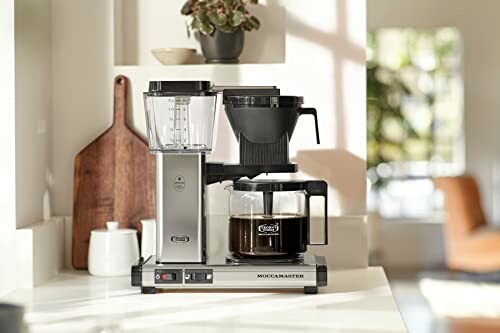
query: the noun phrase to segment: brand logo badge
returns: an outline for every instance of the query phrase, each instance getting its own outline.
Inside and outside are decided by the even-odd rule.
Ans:
[[[269,236],[270,235],[278,235],[279,233],[279,225],[277,224],[262,224],[258,226],[258,234],[261,235]]]
[[[183,176],[181,175],[176,175],[174,181],[174,187],[177,192],[181,192],[184,191],[185,187],[185,180]]]
[[[257,274],[257,279],[304,279],[304,274],[300,274],[280,273],[268,273],[266,274]]]
[[[174,235],[176,236],[172,236],[171,239],[172,242],[177,242],[184,243],[189,242],[189,237],[184,235]]]

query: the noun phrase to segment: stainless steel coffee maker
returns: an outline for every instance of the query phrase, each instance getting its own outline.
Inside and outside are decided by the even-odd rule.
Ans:
[[[323,181],[301,181],[253,179],[262,173],[295,173],[298,165],[290,163],[288,148],[298,118],[303,114],[314,116],[316,127],[316,139],[319,144],[318,122],[315,108],[302,108],[303,97],[280,95],[280,90],[275,87],[218,87],[207,81],[151,81],[144,97],[150,151],[156,155],[157,225],[156,255],[142,259],[132,269],[132,285],[141,287],[142,293],[155,293],[157,289],[202,289],[206,288],[269,289],[303,289],[305,293],[317,293],[319,287],[327,284],[327,270],[325,257],[304,255],[308,245],[327,245],[327,184]],[[222,257],[210,257],[207,253],[206,187],[212,184],[230,180],[230,210],[228,214],[228,254]],[[223,107],[239,144],[239,164],[207,162],[206,157],[212,150],[216,130],[217,114]],[[310,238],[310,199],[313,195],[324,197],[324,240],[318,244],[312,244]]]

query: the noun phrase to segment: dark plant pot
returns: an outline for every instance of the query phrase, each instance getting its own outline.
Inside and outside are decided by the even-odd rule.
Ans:
[[[238,59],[242,52],[244,43],[244,30],[239,29],[232,33],[227,33],[223,32],[216,28],[215,31],[210,35],[200,34],[200,41],[203,55],[204,55],[206,63],[238,63],[240,59]]]

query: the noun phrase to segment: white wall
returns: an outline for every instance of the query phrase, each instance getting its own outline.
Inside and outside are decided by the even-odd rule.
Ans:
[[[15,288],[15,274],[10,274],[15,268],[14,254],[15,252],[15,230],[16,226],[15,195],[16,190],[15,185],[15,89],[14,85],[15,75],[14,67],[15,65],[14,42],[14,0],[4,0],[0,2],[0,45],[2,45],[2,50],[0,53],[0,110],[2,110],[2,120],[0,123],[0,150],[2,153],[0,156],[0,184],[2,184],[2,189],[0,192],[0,263],[0,295],[4,294],[10,290]]]
[[[1,38],[2,51],[0,55],[0,96],[3,119],[0,125],[0,136],[2,144],[2,156],[0,166],[0,182],[2,186],[2,194],[0,198],[0,234],[3,238],[0,242],[0,259],[2,263],[0,274],[0,294],[16,287],[16,239],[15,230],[42,221],[44,217],[44,195],[48,190],[48,181],[51,175],[50,167],[51,147],[49,122],[51,114],[51,40],[50,1],[23,0],[13,1],[3,1],[0,8]]]
[[[487,214],[492,222],[500,222],[500,207],[497,203],[500,198],[500,159],[498,127],[500,123],[500,41],[498,37],[500,30],[500,21],[497,15],[500,11],[500,1],[494,0],[471,1],[467,0],[368,0],[368,30],[387,27],[397,27],[432,28],[449,26],[458,28],[463,38],[465,148],[466,152],[466,170],[476,176],[480,184],[483,202]],[[384,225],[382,238],[386,240],[385,251],[388,266],[434,266],[444,263],[444,247],[440,225],[397,224],[393,225]]]
[[[131,78],[131,125],[144,135],[145,127],[141,93],[147,80],[154,78],[172,79],[208,79],[220,84],[264,85],[277,84],[285,93],[305,95],[306,106],[314,106],[318,109],[322,142],[320,146],[314,145],[313,120],[306,117],[300,120],[293,138],[291,153],[303,170],[301,176],[327,179],[331,186],[330,211],[332,215],[353,215],[365,213],[365,52],[365,0],[318,1],[315,7],[305,0],[269,1],[268,5],[278,13],[286,9],[285,61],[279,64],[172,66],[114,66],[114,4],[110,1],[89,1],[73,2],[53,0],[53,55],[53,161],[55,180],[55,212],[59,215],[71,215],[73,162],[77,152],[111,124],[112,104],[112,77],[122,72]],[[221,114],[217,149],[213,154],[212,159],[232,160],[236,158],[236,142],[223,114]],[[164,43],[164,35],[168,33],[158,18],[159,29],[152,28],[146,20],[137,20],[148,26],[140,28],[157,34],[147,36],[148,44],[139,44],[139,54],[146,54],[155,36],[159,44]],[[220,188],[214,187],[210,190],[216,197],[210,209],[212,213],[227,212],[227,196]],[[178,14],[180,1],[175,0],[169,9],[161,10],[165,22],[170,22],[169,17]],[[138,15],[149,6],[142,4],[137,11]]]
[[[54,171],[54,215],[72,215],[72,205],[74,158],[79,151],[110,126],[112,119],[112,109],[113,77],[112,73],[113,45],[112,31],[113,27],[112,1],[92,0],[80,1],[52,0],[52,60],[53,64],[52,95],[53,106],[52,125],[52,163]]]
[[[50,123],[51,109],[51,83],[52,79],[51,62],[51,1],[19,0],[15,2],[15,48],[16,102],[16,215],[18,228],[43,221],[44,193],[49,191],[49,184],[52,172],[50,167],[51,157]]]

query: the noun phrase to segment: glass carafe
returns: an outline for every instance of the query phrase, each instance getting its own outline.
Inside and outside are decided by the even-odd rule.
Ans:
[[[313,196],[321,196],[325,198],[324,218],[324,242],[312,245],[323,245],[327,243],[327,184],[323,181],[310,181],[240,180],[225,188],[231,191],[230,200],[229,223],[229,254],[234,258],[299,258],[307,250],[307,246],[311,244],[309,235],[310,225],[309,198]]]
[[[212,91],[208,81],[151,81],[148,91],[144,93],[144,99],[146,114],[149,147],[151,151],[204,151],[208,152],[212,150],[216,126],[217,113],[221,103],[220,93]]]

